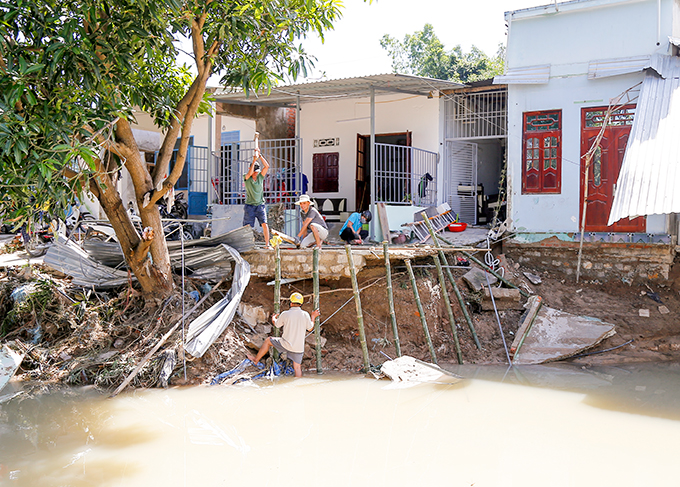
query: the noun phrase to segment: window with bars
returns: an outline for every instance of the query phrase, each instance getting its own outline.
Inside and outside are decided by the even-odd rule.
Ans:
[[[523,134],[523,151],[522,192],[527,193],[560,194],[561,190],[561,110],[553,111],[531,112],[524,113]]]

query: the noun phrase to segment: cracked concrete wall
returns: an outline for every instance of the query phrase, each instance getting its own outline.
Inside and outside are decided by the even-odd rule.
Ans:
[[[311,278],[313,270],[313,249],[290,250],[281,250],[281,272],[282,278]],[[319,275],[321,279],[338,279],[342,277],[350,277],[350,271],[347,256],[344,251],[319,252]],[[273,251],[266,251],[256,250],[241,254],[243,258],[251,264],[251,273],[255,276],[269,278],[274,278],[275,268],[275,257]],[[359,254],[353,254],[352,258],[357,273],[366,266],[366,258]]]

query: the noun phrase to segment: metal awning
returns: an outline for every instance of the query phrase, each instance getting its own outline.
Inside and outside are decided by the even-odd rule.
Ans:
[[[226,89],[217,89],[213,94],[216,101],[224,103],[287,107],[295,106],[297,102],[304,103],[319,102],[353,98],[364,98],[369,97],[372,89],[378,92],[385,92],[402,93],[423,96],[438,96],[438,92],[462,88],[467,85],[455,82],[403,74],[383,74],[377,75],[321,81],[273,87],[270,93],[262,92],[255,93],[251,92],[247,97],[244,91],[230,92]]]
[[[607,77],[639,72],[646,68],[650,67],[650,55],[640,56],[590,61],[588,69],[588,79],[597,79]]]
[[[677,187],[680,176],[680,138],[677,131],[680,126],[680,57],[655,55],[651,63],[654,69],[648,69],[643,82],[634,120],[616,187],[612,209],[610,213],[608,226],[623,218],[657,214],[680,213],[680,192]]]
[[[504,75],[496,76],[494,78],[493,84],[545,84],[549,82],[550,72],[550,64],[540,65],[513,68],[509,68]]]

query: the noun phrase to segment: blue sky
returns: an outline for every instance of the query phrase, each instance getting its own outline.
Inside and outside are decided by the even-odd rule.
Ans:
[[[435,33],[448,49],[460,44],[466,53],[473,44],[489,55],[494,55],[499,44],[507,42],[504,12],[553,3],[548,0],[376,0],[370,3],[359,0],[345,0],[344,16],[336,25],[334,30],[327,33],[324,45],[316,38],[306,40],[303,44],[306,50],[317,57],[316,70],[309,80],[318,79],[324,71],[327,79],[342,78],[391,72],[391,60],[378,41],[385,33],[400,40],[406,35],[422,29],[425,23],[433,24]]]

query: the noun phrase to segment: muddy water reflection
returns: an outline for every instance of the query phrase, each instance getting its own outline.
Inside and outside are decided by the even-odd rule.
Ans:
[[[137,392],[110,400],[80,391],[13,400],[0,406],[0,486],[58,486],[239,485],[248,484],[285,486],[324,485],[398,486],[403,485],[506,486],[675,485],[680,423],[680,368],[678,364],[644,365],[585,369],[562,365],[508,369],[500,367],[458,367],[453,370],[469,379],[455,385],[421,385],[405,389],[391,388],[391,382],[355,377],[325,375],[223,387],[203,387]]]

